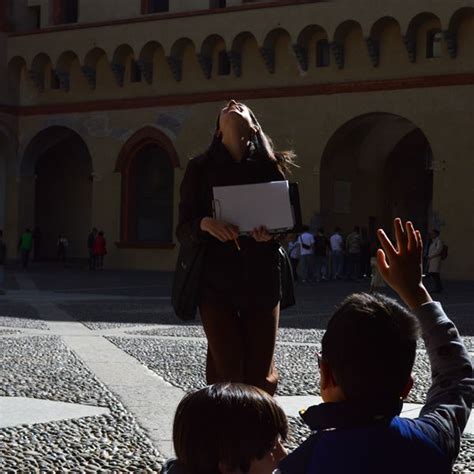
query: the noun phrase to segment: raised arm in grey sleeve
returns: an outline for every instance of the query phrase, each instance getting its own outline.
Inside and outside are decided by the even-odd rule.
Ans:
[[[422,333],[432,370],[432,384],[428,392],[427,401],[415,423],[442,449],[453,462],[458,455],[461,436],[470,416],[474,390],[473,370],[470,356],[465,347],[454,324],[443,311],[441,303],[426,303],[414,311],[420,321]]]

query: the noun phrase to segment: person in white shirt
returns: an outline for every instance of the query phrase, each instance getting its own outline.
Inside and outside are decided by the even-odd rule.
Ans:
[[[313,265],[313,257],[314,237],[309,231],[309,227],[306,226],[303,228],[304,232],[298,237],[298,243],[300,247],[300,276],[303,283],[310,282],[312,277],[311,272]]]
[[[298,236],[295,234],[293,234],[288,244],[288,252],[292,266],[294,282],[298,282],[298,268],[300,257],[300,244],[298,240]]]
[[[435,286],[433,292],[436,293],[442,293],[443,288],[440,275],[442,256],[444,245],[440,237],[440,232],[437,230],[431,230],[431,241],[428,252],[428,274],[432,279]]]
[[[344,240],[341,234],[341,229],[337,226],[333,234],[330,238],[331,255],[332,273],[332,279],[340,279],[343,277],[344,257]]]

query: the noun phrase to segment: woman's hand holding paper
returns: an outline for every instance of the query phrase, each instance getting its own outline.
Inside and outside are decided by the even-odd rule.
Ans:
[[[219,220],[212,218],[206,217],[201,220],[200,226],[202,231],[207,232],[211,235],[217,239],[222,242],[226,242],[237,239],[239,235],[239,228],[232,224]]]
[[[253,230],[251,234],[252,237],[258,242],[267,242],[273,239],[273,237],[264,226],[260,226],[260,227]]]

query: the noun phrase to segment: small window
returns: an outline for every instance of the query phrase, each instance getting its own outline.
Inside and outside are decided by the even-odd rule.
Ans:
[[[138,83],[142,81],[142,74],[137,61],[133,60],[131,62],[131,72],[130,81],[133,83]]]
[[[329,43],[327,39],[322,39],[317,42],[316,47],[316,67],[328,67],[330,64],[330,48]]]
[[[426,58],[440,58],[442,55],[442,34],[440,30],[432,30],[427,33],[427,45]]]
[[[226,0],[211,0],[210,3],[210,8],[213,9],[222,8],[226,8]]]
[[[32,6],[34,7],[29,7],[29,11],[31,12],[31,17],[33,20],[34,25],[36,29],[40,29],[41,27],[41,7],[39,6]]]
[[[55,24],[63,24],[76,23],[78,20],[78,13],[79,11],[78,0],[55,0],[54,5],[54,10],[53,15]]]
[[[218,57],[218,75],[221,76],[225,76],[230,75],[231,71],[231,65],[226,51],[224,50],[223,50],[219,52]]]
[[[58,74],[53,70],[51,70],[51,80],[50,85],[51,89],[56,90],[60,89],[60,80]]]
[[[147,7],[145,13],[159,13],[168,12],[169,10],[169,0],[147,0]]]

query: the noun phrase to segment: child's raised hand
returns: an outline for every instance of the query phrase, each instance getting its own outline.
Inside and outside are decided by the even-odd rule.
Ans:
[[[396,249],[383,230],[379,229],[377,233],[380,242],[383,249],[379,249],[377,253],[377,261],[380,272],[386,282],[394,289],[410,308],[414,308],[432,300],[422,282],[422,263],[423,245],[420,232],[415,230],[411,222],[407,222],[404,229],[401,221],[398,217],[394,222],[394,226],[396,238]]]

